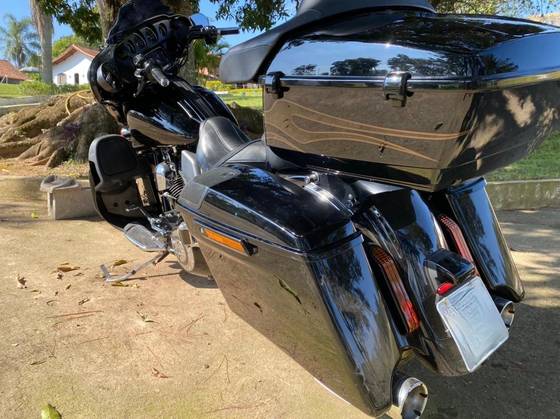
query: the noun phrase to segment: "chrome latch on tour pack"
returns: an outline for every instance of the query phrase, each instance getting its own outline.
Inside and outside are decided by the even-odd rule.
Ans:
[[[383,89],[384,89],[384,95],[386,100],[391,101],[394,107],[405,107],[407,99],[410,94],[407,88],[408,81],[411,77],[411,74],[407,72],[391,72],[385,77]]]
[[[278,99],[283,97],[285,91],[290,90],[286,87],[282,86],[281,78],[285,75],[281,72],[274,72],[266,75],[265,80],[266,93],[276,95]]]

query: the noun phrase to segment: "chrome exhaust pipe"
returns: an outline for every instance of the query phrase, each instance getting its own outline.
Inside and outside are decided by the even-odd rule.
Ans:
[[[508,329],[512,326],[515,316],[515,307],[513,302],[509,300],[499,297],[494,297],[494,301],[499,312],[505,325]]]
[[[405,419],[415,419],[420,418],[424,411],[428,400],[428,391],[427,387],[423,382],[416,378],[412,377],[396,375],[394,378],[393,391],[393,411],[396,411],[396,415],[391,415]]]

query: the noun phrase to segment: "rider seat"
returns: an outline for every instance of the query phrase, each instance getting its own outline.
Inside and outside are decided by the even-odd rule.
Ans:
[[[202,173],[226,163],[231,163],[248,164],[266,169],[279,169],[289,164],[276,156],[265,144],[262,140],[252,140],[243,133],[240,128],[229,119],[224,117],[213,117],[206,120],[201,124],[198,144],[196,152],[196,160]]]

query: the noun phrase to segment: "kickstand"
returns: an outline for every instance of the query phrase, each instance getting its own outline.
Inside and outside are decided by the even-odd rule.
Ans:
[[[169,251],[164,251],[159,253],[154,257],[138,266],[127,273],[123,275],[114,275],[110,273],[108,269],[105,265],[101,265],[100,268],[103,274],[106,283],[114,283],[126,281],[132,279],[133,276],[142,270],[151,265],[156,265],[165,259],[169,255]]]

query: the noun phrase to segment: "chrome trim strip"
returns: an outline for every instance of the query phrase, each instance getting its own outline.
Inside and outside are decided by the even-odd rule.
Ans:
[[[560,71],[553,71],[545,73],[497,77],[499,76],[488,76],[475,80],[468,78],[430,79],[412,79],[408,82],[408,86],[411,91],[420,90],[431,90],[435,89],[444,90],[460,90],[479,91],[496,90],[530,85],[542,82],[560,80]],[[307,86],[366,88],[383,89],[385,79],[383,77],[367,78],[354,78],[302,77],[285,76],[281,78],[282,86]]]
[[[560,71],[549,71],[551,72],[536,74],[530,74],[511,77],[491,77],[483,78],[483,84],[486,89],[501,89],[524,86],[542,82],[560,80]]]
[[[331,78],[309,77],[296,77],[286,76],[281,78],[282,86],[290,87],[291,86],[314,86],[337,87],[368,88],[374,88],[383,89],[385,78]],[[471,79],[459,78],[461,79],[412,79],[408,82],[408,86],[411,90],[426,89],[465,89],[472,83]]]

